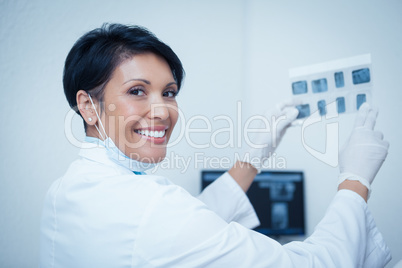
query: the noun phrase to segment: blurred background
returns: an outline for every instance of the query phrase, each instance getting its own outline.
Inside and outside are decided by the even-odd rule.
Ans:
[[[228,157],[232,162],[239,149],[226,143],[230,135],[223,132],[212,133],[229,127],[231,123],[221,118],[232,118],[236,132],[250,115],[263,112],[291,95],[288,72],[290,68],[369,53],[372,57],[373,102],[380,110],[377,126],[391,145],[388,157],[373,184],[373,191],[369,206],[379,228],[392,252],[393,259],[387,267],[392,267],[402,259],[402,183],[401,176],[402,128],[397,109],[402,99],[400,80],[402,72],[402,2],[398,0],[341,0],[334,2],[313,0],[301,1],[278,0],[164,1],[114,1],[96,0],[90,1],[0,0],[0,219],[0,267],[38,267],[40,217],[45,194],[52,182],[64,174],[70,163],[77,158],[79,148],[70,142],[67,135],[81,141],[84,136],[82,123],[78,116],[70,118],[70,110],[63,93],[62,76],[65,57],[74,43],[82,34],[107,22],[143,25],[173,48],[183,62],[187,75],[178,100],[183,116],[175,133],[175,142],[169,150],[167,162],[177,156],[189,160],[187,169],[177,163],[161,166],[152,172],[166,176],[196,196],[200,190],[200,173],[202,169],[221,168],[207,159]],[[311,147],[323,152],[326,147],[326,119],[309,127],[302,136],[300,126],[289,129],[277,151],[277,156],[284,161],[286,169],[303,171],[306,179],[305,195],[307,234],[311,234],[324,214],[336,191],[338,168],[329,166],[313,156],[303,147],[302,139]],[[355,115],[351,114],[335,119],[339,124],[339,145],[343,144],[350,133]],[[186,129],[207,129],[207,121],[211,123],[211,131],[181,134]],[[207,120],[189,120],[196,116]]]

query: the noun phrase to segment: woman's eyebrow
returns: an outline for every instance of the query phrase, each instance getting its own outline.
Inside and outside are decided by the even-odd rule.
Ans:
[[[172,85],[177,85],[177,83],[175,82],[171,82],[167,84],[166,87],[168,87]]]
[[[134,78],[132,79],[130,79],[124,82],[123,85],[129,82],[134,81],[141,81],[149,85],[151,84],[151,82],[145,79],[143,79],[137,78],[139,79]]]
[[[132,81],[140,81],[145,83],[149,85],[152,83],[149,80],[137,78],[132,78],[134,79],[130,79],[124,82],[123,85]],[[177,85],[177,83],[175,82],[171,82],[167,84],[166,87],[168,87],[172,85]]]

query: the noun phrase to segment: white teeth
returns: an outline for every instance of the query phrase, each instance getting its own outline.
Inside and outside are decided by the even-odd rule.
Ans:
[[[143,130],[142,130],[135,131],[141,135],[152,137],[160,138],[164,136],[166,131],[165,130],[161,131],[155,131]]]

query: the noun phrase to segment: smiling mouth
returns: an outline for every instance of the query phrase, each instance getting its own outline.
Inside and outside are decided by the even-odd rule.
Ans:
[[[166,130],[156,131],[158,130],[144,130],[138,129],[140,130],[134,130],[134,132],[140,135],[153,138],[163,138],[166,134]]]

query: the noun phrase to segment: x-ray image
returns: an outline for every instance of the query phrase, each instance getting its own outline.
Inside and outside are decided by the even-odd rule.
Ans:
[[[370,70],[369,68],[366,68],[362,69],[356,70],[352,72],[353,82],[353,84],[359,84],[366,83],[370,82]]]
[[[288,201],[293,199],[293,195],[295,190],[295,185],[291,182],[276,182],[278,183],[274,183],[270,184],[270,192],[271,200],[280,201]]]
[[[345,98],[343,97],[339,97],[336,99],[337,105],[337,111],[340,115],[340,113],[344,113],[345,111]]]
[[[303,105],[299,105],[295,107],[299,110],[299,113],[297,118],[301,118],[308,117],[310,114],[310,108],[309,104],[305,104]]]
[[[296,81],[298,82],[294,82],[292,85],[293,94],[297,95],[298,94],[308,93],[307,92],[307,82],[305,81]]]
[[[311,82],[312,86],[312,89],[314,93],[324,92],[328,91],[327,79],[323,78],[323,79],[314,80]]]
[[[335,82],[336,88],[339,88],[344,87],[345,83],[344,84],[344,79],[343,72],[335,72],[334,75]]]
[[[319,100],[317,104],[320,115],[323,116],[326,114],[326,104],[325,100]]]
[[[359,109],[362,104],[366,102],[366,94],[358,94],[356,97],[356,108]]]
[[[288,204],[283,202],[272,203],[271,214],[271,220],[272,228],[275,229],[284,229],[288,227]]]
[[[299,111],[298,120],[301,120],[314,114],[321,116],[333,116],[338,114],[351,113],[356,112],[363,103],[367,102],[371,103],[372,76],[371,69],[371,54],[364,55],[306,66],[291,69],[289,72],[293,98],[300,101],[301,104],[296,107]],[[328,105],[333,103],[335,108],[328,109]]]

